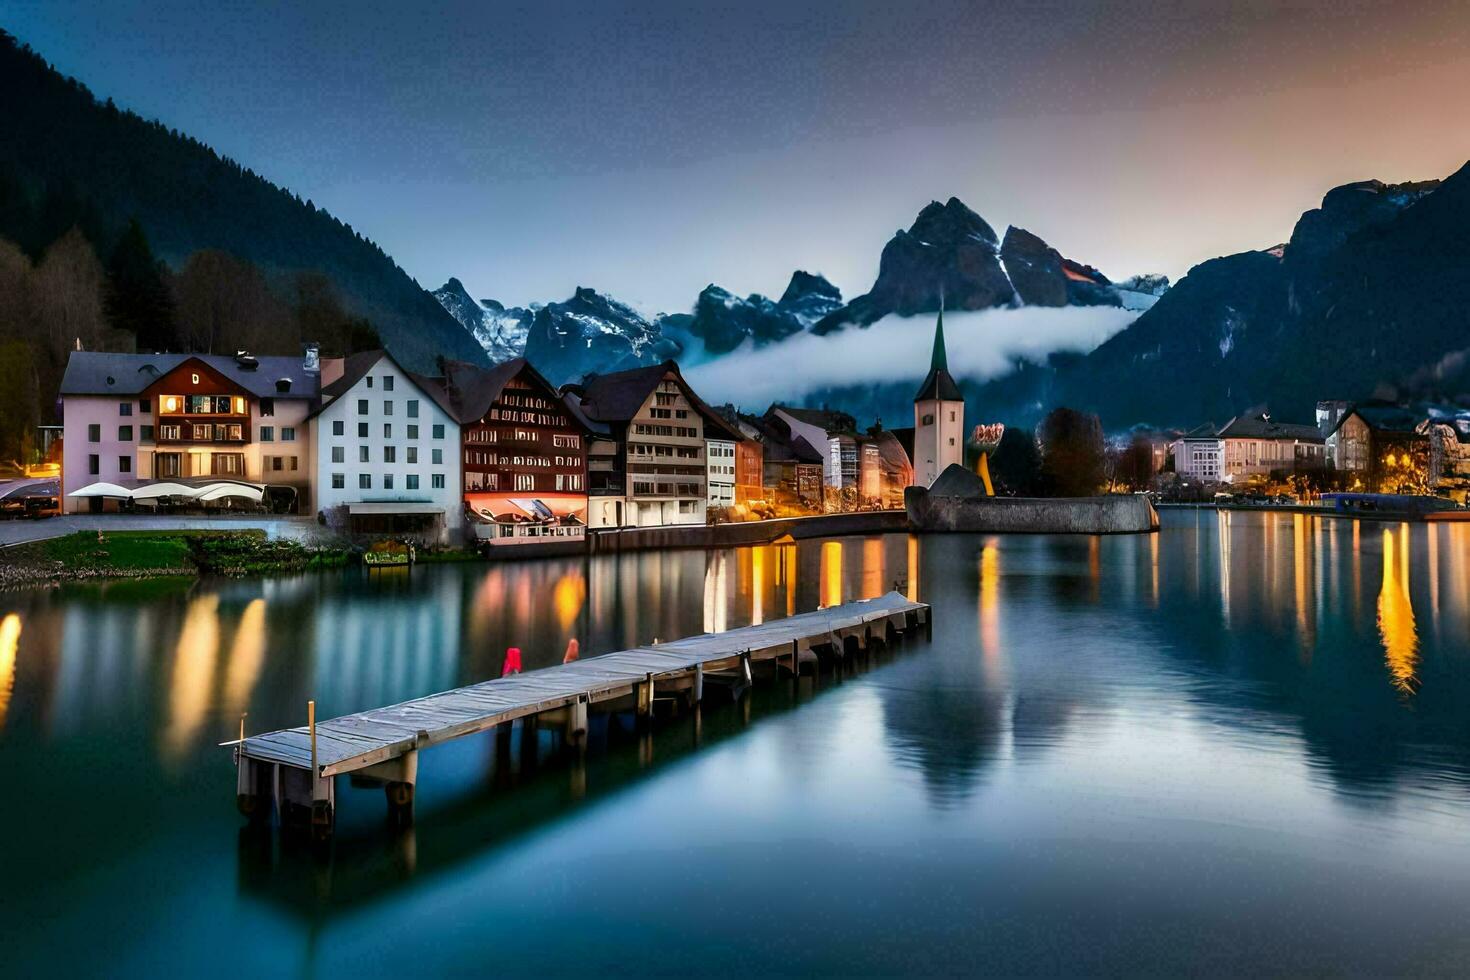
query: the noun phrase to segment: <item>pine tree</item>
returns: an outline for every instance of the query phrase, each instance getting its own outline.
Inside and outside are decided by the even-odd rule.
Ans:
[[[141,224],[132,218],[109,258],[106,300],[106,313],[111,327],[134,334],[139,350],[167,351],[180,349],[180,341],[175,322],[173,302],[165,277],[165,268],[154,257]]]

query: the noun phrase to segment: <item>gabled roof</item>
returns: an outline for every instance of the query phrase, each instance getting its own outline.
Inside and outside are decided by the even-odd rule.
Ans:
[[[742,414],[739,419],[758,433],[757,439],[762,446],[764,458],[775,463],[788,461],[821,465],[825,463],[825,455],[812,446],[805,438],[793,435],[785,424],[769,416],[762,418]]]
[[[775,412],[779,411],[800,422],[815,426],[830,435],[856,432],[856,421],[851,414],[837,410],[800,408],[777,403],[770,406],[767,412],[768,419]]]
[[[1218,437],[1218,433],[1213,423],[1205,423],[1180,434],[1178,438],[1182,440],[1213,440]]]
[[[321,389],[322,401],[308,414],[307,419],[316,417],[338,398],[350,391],[382,360],[386,359],[403,375],[451,417],[455,417],[455,412],[444,389],[432,379],[408,371],[385,350],[380,349],[351,354],[345,359],[343,375]]]
[[[591,420],[608,423],[626,423],[634,417],[662,381],[671,374],[685,396],[707,424],[718,430],[713,437],[738,440],[744,437],[695,393],[682,376],[676,362],[670,360],[659,364],[593,377],[580,387],[582,409]]]
[[[1324,440],[1316,424],[1302,424],[1278,422],[1266,416],[1257,416],[1238,416],[1226,424],[1218,434],[1219,439],[1246,438],[1277,440],[1289,440],[1320,443]]]
[[[1355,404],[1342,414],[1332,432],[1338,431],[1349,416],[1357,415],[1374,433],[1410,436],[1415,434],[1416,427],[1427,417],[1427,412],[1420,412],[1405,406],[1379,401],[1370,401]]]
[[[157,380],[187,361],[195,358],[257,398],[296,399],[315,399],[319,392],[319,375],[305,372],[302,358],[286,356],[262,356],[252,358],[253,367],[240,363],[234,356],[209,354],[144,354],[77,351],[70,354],[60,388],[61,395],[109,395],[128,396],[140,394]],[[284,380],[290,383],[288,391],[277,391],[277,383]]]

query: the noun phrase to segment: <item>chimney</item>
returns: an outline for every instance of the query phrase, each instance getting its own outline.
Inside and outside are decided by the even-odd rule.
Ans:
[[[304,343],[303,371],[308,374],[320,374],[320,355],[319,344],[312,342]]]

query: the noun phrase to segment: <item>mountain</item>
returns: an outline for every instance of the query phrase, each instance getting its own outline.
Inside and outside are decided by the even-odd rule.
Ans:
[[[1067,258],[1034,233],[1011,225],[1001,241],[987,221],[953,196],[946,203],[932,202],[921,210],[909,230],[899,230],[882,250],[878,276],[871,290],[823,317],[812,329],[821,335],[853,326],[865,327],[890,314],[907,316],[938,311],[942,294],[945,307],[956,311],[1025,306],[1108,306],[1142,310],[1156,298],[1143,290],[1121,289],[1096,268]],[[1143,277],[1149,290],[1167,287],[1167,278]]]
[[[458,279],[450,278],[444,285],[431,294],[472,336],[492,362],[498,363],[523,355],[535,310],[518,307],[508,308],[492,299],[473,300]]]
[[[369,319],[387,346],[407,367],[431,371],[437,354],[483,362],[483,349],[380,248],[349,225],[188,136],[98,100],[78,81],[62,76],[35,53],[0,30],[0,91],[5,92],[0,120],[0,234],[36,257],[76,225],[102,254],[111,251],[135,218],[156,256],[178,271],[200,250],[218,250],[258,266],[279,295],[294,293],[300,275],[324,273],[350,313]]]
[[[980,401],[1022,413],[1053,403],[1096,410],[1111,430],[1138,422],[1186,426],[1210,419],[1219,421],[1259,405],[1282,419],[1311,420],[1317,399],[1364,398],[1401,384],[1424,385],[1427,378],[1453,383],[1443,366],[1470,351],[1470,323],[1465,314],[1465,297],[1470,294],[1470,166],[1442,180],[1391,184],[1372,179],[1336,187],[1298,220],[1289,241],[1279,246],[1216,258],[1195,266],[1134,322],[1086,356],[1043,366],[989,384],[977,394]],[[1464,391],[1440,391],[1444,397],[1464,397]]]
[[[564,302],[547,304],[535,310],[525,341],[524,356],[554,384],[577,381],[589,373],[607,373],[660,362],[683,353],[677,340],[663,336],[659,326],[626,305],[585,287],[578,287],[573,297]]]
[[[748,340],[756,346],[772,343],[810,328],[823,317],[841,307],[841,292],[823,277],[798,270],[793,275],[780,301],[773,301],[759,294],[752,294],[743,299],[712,283],[698,297],[692,317],[684,327],[694,337],[701,341],[707,354],[718,355],[730,352]]]

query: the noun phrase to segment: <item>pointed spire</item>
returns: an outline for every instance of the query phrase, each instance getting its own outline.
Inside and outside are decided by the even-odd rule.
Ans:
[[[947,354],[944,341],[943,326],[944,294],[941,286],[940,295],[940,307],[936,325],[933,350],[931,360],[931,371],[947,371]]]

